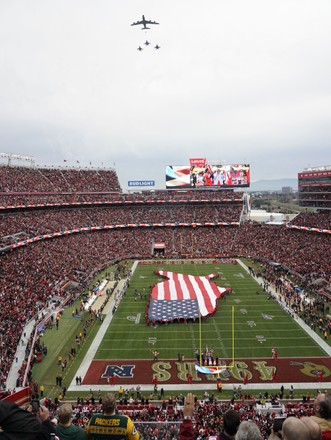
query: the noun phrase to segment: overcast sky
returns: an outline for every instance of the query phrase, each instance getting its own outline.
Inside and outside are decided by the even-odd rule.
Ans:
[[[69,165],[94,166],[116,166],[122,188],[127,189],[127,180],[155,179],[157,188],[165,187],[165,165],[189,165],[189,158],[200,157],[232,163],[251,163],[251,180],[297,177],[297,173],[309,166],[331,165],[331,0],[74,0],[0,0],[0,152],[35,156],[38,165],[64,165],[64,159]],[[130,24],[140,19],[143,13],[147,19],[160,22],[147,31]]]

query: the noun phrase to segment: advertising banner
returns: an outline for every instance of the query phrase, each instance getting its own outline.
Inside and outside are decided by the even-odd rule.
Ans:
[[[191,168],[192,166],[203,167],[206,165],[206,158],[191,158],[190,160],[190,164]]]
[[[134,186],[137,187],[151,187],[155,186],[155,181],[153,180],[136,180],[132,181],[128,181],[128,186],[130,187]]]

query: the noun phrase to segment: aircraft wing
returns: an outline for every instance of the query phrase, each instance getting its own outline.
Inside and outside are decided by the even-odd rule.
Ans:
[[[138,22],[133,22],[131,25],[131,26],[143,24],[145,23],[142,21],[136,21]]]
[[[137,25],[141,25],[145,26],[147,24],[154,24],[158,25],[159,23],[155,21],[147,20],[139,20],[141,21],[134,22],[130,25],[132,26]]]

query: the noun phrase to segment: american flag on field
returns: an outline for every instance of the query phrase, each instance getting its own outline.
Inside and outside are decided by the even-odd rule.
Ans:
[[[219,275],[213,274],[205,276],[198,276],[162,271],[156,271],[157,274],[166,278],[165,281],[155,284],[152,290],[150,300],[148,311],[148,319],[150,322],[157,321],[167,322],[178,319],[193,319],[199,317],[199,311],[203,317],[210,315],[216,310],[217,304],[217,300],[227,293],[228,289],[217,286],[217,284],[211,280]]]

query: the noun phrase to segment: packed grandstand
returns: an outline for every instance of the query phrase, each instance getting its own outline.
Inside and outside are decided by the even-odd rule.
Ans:
[[[289,224],[269,225],[249,221],[243,192],[230,190],[214,191],[198,191],[194,190],[124,193],[121,189],[116,171],[112,169],[66,169],[8,166],[3,164],[0,168],[0,274],[1,288],[0,327],[1,331],[0,364],[0,386],[3,397],[8,393],[6,382],[22,333],[27,322],[45,308],[53,296],[72,301],[93,278],[96,272],[116,262],[130,258],[136,259],[153,258],[153,242],[163,243],[163,257],[170,258],[248,257],[257,261],[281,263],[302,286],[309,287],[326,302],[330,297],[331,273],[330,269],[331,227],[331,213],[300,213]],[[129,411],[134,420],[150,422],[167,422],[167,434],[160,425],[146,425],[145,429],[150,431],[150,438],[176,438],[170,435],[176,431],[176,424],[182,417],[180,410],[173,411],[177,402],[166,402],[164,408],[144,404],[142,408],[135,407]],[[231,405],[223,403],[218,407],[208,395],[208,401],[196,407],[197,419],[206,421],[203,426],[197,424],[195,432],[203,437],[219,434],[220,416]],[[237,403],[242,419],[255,418],[266,437],[270,431],[273,417],[257,413],[254,403]],[[90,402],[78,402],[75,408],[75,421],[82,425],[84,417],[90,417],[97,405]],[[287,406],[285,410],[310,415],[313,407],[307,402]],[[29,364],[24,362],[17,385],[27,385]],[[50,410],[56,413],[56,406],[51,401]],[[329,328],[329,320],[324,325]]]

